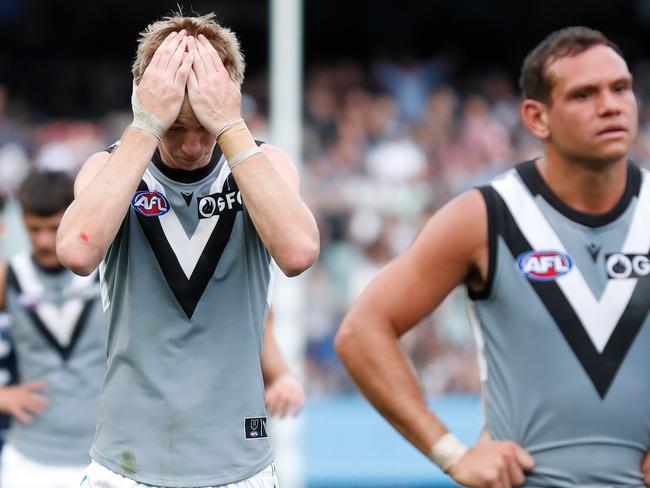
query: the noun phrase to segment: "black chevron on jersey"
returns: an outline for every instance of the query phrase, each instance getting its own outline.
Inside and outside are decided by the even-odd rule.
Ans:
[[[230,238],[236,217],[236,212],[227,212],[220,215],[219,219],[208,240],[189,279],[184,272],[164,231],[158,217],[148,217],[135,212],[141,227],[153,251],[162,272],[173,294],[188,318],[191,318],[197,305],[214,273],[225,248]],[[229,174],[224,184],[236,189],[239,188],[232,174]],[[138,191],[149,191],[150,189],[145,181],[141,181]]]
[[[529,282],[573,351],[601,398],[605,397],[622,363],[650,310],[650,280],[645,279],[638,281],[624,312],[617,323],[603,351],[599,353],[576,313],[557,283],[550,281],[545,282],[533,281]],[[485,196],[486,191],[493,192],[490,201],[498,203],[496,228],[504,240],[514,258],[533,249],[520,230],[506,204],[496,190],[490,187],[482,190]]]
[[[62,345],[52,333],[37,312],[36,307],[31,307],[27,309],[27,313],[33,324],[46,341],[56,350],[64,361],[68,360],[85,329],[88,322],[88,318],[92,308],[97,300],[97,297],[84,299],[84,304],[82,309],[73,328],[73,332],[67,345]],[[7,273],[7,286],[14,289],[17,294],[23,294],[22,287],[11,266],[8,266]],[[98,274],[95,281],[100,279]]]

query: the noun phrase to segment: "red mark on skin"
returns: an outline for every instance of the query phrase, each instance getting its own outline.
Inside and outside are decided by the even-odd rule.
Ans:
[[[84,243],[88,243],[89,241],[89,236],[84,232],[80,232],[79,236],[80,238]]]

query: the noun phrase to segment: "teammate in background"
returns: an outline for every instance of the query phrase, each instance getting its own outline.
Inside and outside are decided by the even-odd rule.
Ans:
[[[15,352],[13,346],[10,334],[10,317],[4,310],[0,310],[0,386],[4,386],[13,384],[17,381]],[[5,414],[0,414],[0,451],[5,442],[9,427],[10,417]],[[6,196],[0,192],[0,240],[6,232],[5,223],[3,217],[3,213],[6,202]],[[3,404],[2,393],[0,389],[0,404]]]
[[[265,387],[265,402],[268,410],[271,415],[279,417],[298,414],[304,404],[305,396],[302,385],[290,371],[275,337],[273,308],[269,312],[264,332],[264,344],[261,361]]]
[[[65,215],[59,230],[57,249],[60,260],[76,273],[87,274],[101,264],[103,295],[109,318],[108,366],[99,407],[99,415],[85,487],[133,487],[133,481],[164,487],[211,486],[234,483],[238,486],[275,486],[273,455],[265,427],[264,387],[260,359],[264,323],[267,313],[272,260],[289,276],[297,275],[315,262],[320,244],[314,218],[299,196],[299,176],[287,154],[272,146],[255,142],[240,115],[243,60],[235,34],[215,23],[213,15],[192,18],[175,15],[152,24],[142,33],[134,66],[133,121],[114,151],[92,155],[76,179],[76,198]]]
[[[31,172],[20,187],[17,196],[23,212],[23,219],[33,250],[32,254],[17,255],[0,268],[0,309],[4,309],[11,322],[11,334],[17,355],[21,384],[0,388],[0,410],[14,417],[2,455],[1,488],[67,488],[78,485],[90,460],[88,452],[95,429],[97,399],[104,373],[107,329],[99,298],[99,285],[96,274],[85,277],[76,276],[61,265],[55,254],[56,232],[64,212],[73,199],[73,180],[63,172]]]
[[[544,157],[520,164],[484,187],[466,192],[445,206],[429,221],[410,248],[387,267],[352,306],[336,338],[336,349],[357,385],[375,407],[403,435],[461,485],[476,487],[507,487],[521,485],[540,487],[639,487],[650,481],[646,454],[650,445],[650,354],[650,273],[650,180],[647,172],[626,159],[637,133],[637,106],[629,70],[618,48],[600,33],[580,26],[551,33],[524,61],[520,81],[524,96],[520,111],[526,127],[546,145]],[[427,406],[426,399],[397,339],[435,309],[451,290],[464,283],[472,300],[471,313],[477,333],[488,436],[472,448],[465,447]]]

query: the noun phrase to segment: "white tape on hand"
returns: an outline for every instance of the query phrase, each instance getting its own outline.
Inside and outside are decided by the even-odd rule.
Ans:
[[[430,455],[430,459],[435,463],[446,473],[450,470],[449,469],[459,462],[463,456],[467,453],[468,449],[456,436],[450,432],[448,432],[438,439],[431,448]]]
[[[157,118],[143,106],[136,93],[136,86],[134,82],[131,100],[134,119],[131,125],[146,131],[150,133],[160,140],[167,130]]]

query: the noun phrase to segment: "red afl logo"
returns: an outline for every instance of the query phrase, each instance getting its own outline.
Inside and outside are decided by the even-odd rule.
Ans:
[[[131,206],[138,212],[146,216],[159,216],[163,215],[169,211],[170,205],[165,196],[158,192],[142,191],[137,191],[132,199]]]
[[[523,254],[517,258],[517,263],[518,267],[523,274],[530,279],[538,281],[547,281],[554,280],[568,273],[573,268],[573,260],[569,255],[553,250],[542,250],[538,251],[530,251]]]

